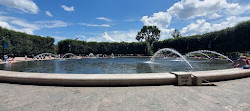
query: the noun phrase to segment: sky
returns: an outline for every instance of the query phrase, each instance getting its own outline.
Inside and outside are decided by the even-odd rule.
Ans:
[[[181,33],[182,36],[187,36],[220,30],[228,27],[232,27],[243,21],[250,20],[250,0],[0,0],[0,26],[8,29],[35,35],[44,36],[44,37],[49,36],[55,38],[55,43],[61,40],[68,39],[75,39],[87,41],[106,42],[136,42],[136,35],[144,25],[156,25],[161,31],[161,35],[160,40],[171,38],[171,34],[174,29],[178,29]]]

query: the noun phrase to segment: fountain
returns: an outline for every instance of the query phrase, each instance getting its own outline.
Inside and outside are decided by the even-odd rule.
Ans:
[[[47,56],[45,55],[56,57],[54,58],[58,58],[58,55],[57,55],[50,53],[43,53],[39,54],[33,58],[39,58],[41,56]]]
[[[105,86],[115,85],[113,86],[122,85],[153,85],[174,84],[178,83],[179,84],[188,85],[194,80],[194,84],[201,84],[203,78],[210,81],[218,81],[222,80],[235,79],[245,77],[249,77],[250,71],[238,68],[230,69],[228,68],[232,68],[232,64],[224,61],[217,62],[205,60],[190,61],[194,67],[193,68],[187,59],[176,50],[169,48],[164,48],[157,51],[153,56],[149,62],[149,58],[141,58],[131,57],[127,58],[123,57],[114,59],[106,59],[102,58],[98,59],[73,59],[40,61],[21,62],[17,62],[13,64],[0,64],[0,69],[7,71],[0,71],[0,81],[14,83],[33,84],[44,85],[42,84],[55,85],[70,85],[74,86],[77,85]],[[191,52],[185,55],[188,57],[192,54],[198,53],[210,58],[208,53],[211,53],[219,55],[231,61],[232,63],[232,60],[221,54],[217,52],[213,51],[203,50]],[[70,57],[77,57],[74,53],[67,53],[61,58]],[[48,53],[44,53],[36,56],[36,57],[43,56],[43,57],[47,55],[57,57],[57,55],[52,54]],[[173,57],[175,58],[159,59],[160,61],[155,62],[157,57]],[[90,58],[97,58],[92,52],[89,55]],[[180,57],[183,62],[169,61],[172,60],[178,60]],[[112,53],[110,57],[115,57]],[[186,67],[186,63],[191,67]],[[148,61],[148,64],[145,64],[145,61]],[[33,72],[31,73],[23,73],[25,72]],[[198,79],[198,77],[202,77],[202,79]],[[177,81],[181,81],[183,83],[180,83]],[[10,71],[16,71],[12,73]]]
[[[78,57],[74,54],[72,53],[67,53],[63,55],[62,58],[64,58],[69,55],[70,56],[72,56],[76,58]]]
[[[87,56],[90,58],[96,58],[96,56],[92,53],[91,53]]]
[[[156,57],[160,54],[168,52],[174,53],[175,54],[182,58],[191,68],[193,68],[191,64],[186,60],[184,56],[181,55],[183,54],[181,54],[177,51],[173,49],[169,48],[164,48],[159,50],[152,56],[152,57],[150,61],[150,62],[154,62]]]
[[[111,55],[111,58],[115,58],[113,52]]]
[[[208,58],[209,59],[211,59],[211,57],[202,52],[201,52],[193,51],[195,52],[190,52],[184,56],[188,57],[193,54],[200,54]]]
[[[120,74],[127,73],[125,74],[142,73],[161,73],[179,71],[201,71],[212,70],[232,68],[232,64],[227,61],[202,60],[198,59],[197,60],[191,59],[187,58],[182,55],[177,51],[173,49],[169,48],[164,48],[157,51],[151,59],[146,57],[124,57],[113,59],[105,59],[108,58],[112,58],[116,57],[112,53],[108,56],[104,54],[96,54],[90,53],[87,58],[91,59],[63,59],[66,58],[79,57],[72,53],[68,53],[62,56],[61,60],[37,61],[28,62],[28,66],[26,62],[22,62],[14,64],[10,67],[0,66],[0,68],[9,70],[25,72],[26,71],[31,71],[45,73],[69,73],[76,74],[74,73],[97,74]],[[201,51],[191,52],[185,55],[189,56],[192,54],[197,53],[201,54],[205,56],[206,55],[212,57],[207,52],[214,53],[216,52],[203,50]],[[42,56],[46,55],[57,56],[52,54],[44,53],[37,56]],[[47,65],[54,66],[50,68],[52,69],[48,69]],[[96,60],[95,58],[99,56]],[[26,70],[31,69],[33,70]]]
[[[186,54],[187,57],[192,54],[197,53],[203,54],[202,53],[204,54],[205,53],[209,53],[215,54],[221,56],[226,59],[232,62],[233,64],[234,62],[233,61],[224,55],[219,53],[215,51],[205,50],[200,50],[196,51],[190,52]],[[205,55],[206,55],[207,54],[205,54]],[[210,58],[211,58],[211,57],[210,56]]]

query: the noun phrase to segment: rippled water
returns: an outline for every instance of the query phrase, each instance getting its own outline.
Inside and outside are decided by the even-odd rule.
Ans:
[[[209,60],[187,59],[193,67],[193,69],[190,68],[188,64],[184,61],[180,59],[172,58],[158,58],[153,62],[149,62],[151,58],[109,58],[103,59],[105,58],[89,59],[76,59],[54,60],[32,61],[26,62],[8,63],[0,65],[0,70],[6,70],[24,72],[30,72],[53,73],[66,73],[73,74],[71,73],[78,74],[122,74],[126,73],[130,74],[135,73],[159,73],[163,72],[182,71],[191,71],[212,70],[232,68],[233,64],[228,61],[222,60]]]

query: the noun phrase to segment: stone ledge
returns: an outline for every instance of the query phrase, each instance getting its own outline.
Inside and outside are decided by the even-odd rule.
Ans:
[[[246,77],[250,77],[250,70],[246,69],[234,68],[232,69],[217,70],[203,71],[187,72],[174,72],[172,73],[181,74],[191,74],[193,75],[207,80],[213,82],[228,80],[237,79]]]
[[[157,85],[172,84],[176,82],[176,80],[175,76],[169,73],[165,73],[145,74],[62,74],[42,73],[38,73],[20,72],[4,71],[0,71],[0,82],[18,83],[25,84],[30,84],[49,85],[53,85],[74,86],[120,86],[141,85]]]
[[[175,75],[168,73],[156,73],[134,74],[64,74],[42,73],[38,73],[22,72],[4,71],[0,71],[0,82],[14,83],[25,84],[49,85],[72,86],[121,86],[144,85],[159,85],[176,84],[177,80]],[[250,77],[250,70],[234,68],[234,69],[215,70],[207,71],[185,72],[174,72],[172,73],[179,74],[192,74],[198,77],[200,77],[209,81],[219,81],[235,79],[246,77]]]

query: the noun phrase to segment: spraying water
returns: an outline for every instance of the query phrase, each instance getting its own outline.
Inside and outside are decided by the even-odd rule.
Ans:
[[[42,53],[34,57],[37,58],[41,56],[47,56],[45,55],[51,56],[57,58],[58,58],[58,55],[57,55],[50,53]]]
[[[195,51],[193,52],[189,52],[189,53],[185,55],[187,57],[193,54],[201,54],[208,58],[209,60],[211,57],[202,52],[199,52]]]
[[[61,57],[64,58],[68,55],[70,55],[74,57],[78,57],[74,54],[72,53],[67,53],[63,56]]]
[[[158,50],[152,57],[150,61],[151,62],[155,61],[155,58],[158,57],[159,54],[166,52],[170,52],[175,54],[182,58],[189,66],[193,69],[192,65],[186,60],[184,56],[181,55],[183,54],[181,54],[177,51],[173,49],[169,48],[165,48]]]
[[[88,58],[96,58],[96,56],[92,53],[91,52],[88,56]]]
[[[111,58],[115,58],[114,54],[112,52],[111,57]]]
[[[194,53],[211,53],[221,56],[226,59],[232,62],[233,64],[234,62],[233,61],[224,55],[219,53],[215,51],[205,50],[197,50],[199,51],[188,52],[190,53],[186,54],[187,56]]]

